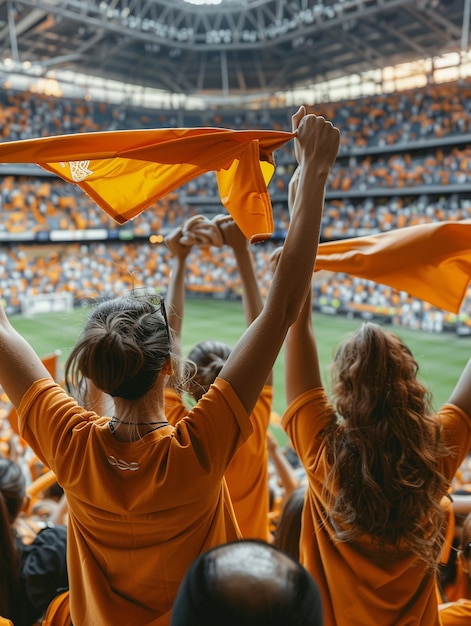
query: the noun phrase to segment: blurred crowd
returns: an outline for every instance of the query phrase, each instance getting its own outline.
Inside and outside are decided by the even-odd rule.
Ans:
[[[341,130],[341,150],[328,182],[321,237],[325,241],[362,236],[429,222],[470,219],[471,211],[471,190],[468,185],[471,152],[465,140],[471,124],[469,81],[334,103],[320,103],[310,108],[334,122]],[[132,267],[146,267],[143,280],[166,287],[167,273],[164,247],[149,243],[149,237],[163,235],[196,213],[212,215],[222,212],[214,171],[200,176],[153,205],[124,226],[119,226],[80,189],[38,170],[38,176],[12,175],[7,172],[0,179],[0,205],[3,217],[0,229],[0,281],[4,302],[9,312],[21,312],[21,298],[64,291],[72,294],[75,304],[118,293],[136,280]],[[215,127],[289,130],[291,109],[215,111],[151,111],[101,103],[77,101],[5,91],[0,94],[1,139],[7,141],[62,134],[145,128],[182,127]],[[315,304],[327,312],[387,317],[399,325],[439,332],[449,327],[470,325],[469,297],[458,316],[437,309],[394,289],[338,273],[316,295]],[[283,238],[288,224],[287,189],[294,167],[291,141],[275,154],[277,166],[269,187],[272,200],[275,229],[273,239],[254,248],[261,289],[267,290],[270,278],[268,260],[270,252]],[[237,297],[241,294],[236,273],[220,250],[200,249],[188,267],[188,289],[197,294]],[[77,231],[100,231],[101,242],[69,243],[83,238],[76,235]],[[68,243],[51,244],[51,233],[58,231]],[[34,235],[34,244],[24,242],[24,234]]]

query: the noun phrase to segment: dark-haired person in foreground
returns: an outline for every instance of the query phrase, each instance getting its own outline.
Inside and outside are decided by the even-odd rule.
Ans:
[[[297,560],[280,549],[260,540],[241,540],[213,548],[198,557],[190,567],[179,590],[172,613],[171,626],[291,626],[323,626],[321,597],[318,588],[313,578]]]

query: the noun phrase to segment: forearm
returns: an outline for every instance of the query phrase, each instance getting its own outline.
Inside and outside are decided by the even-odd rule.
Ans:
[[[269,296],[284,302],[289,309],[288,315],[290,324],[296,319],[305,301],[309,289],[318,248],[327,176],[327,172],[317,171],[313,164],[300,168],[298,189],[293,208],[293,215],[288,233],[274,274]],[[303,254],[298,253],[302,250]]]
[[[253,260],[249,249],[245,246],[244,248],[234,250],[242,285],[242,295],[246,324],[249,325],[259,314],[263,307],[263,302],[254,268]]]
[[[181,336],[185,303],[185,283],[186,263],[179,258],[175,258],[171,272],[171,276],[167,293],[166,302],[169,327],[173,330],[174,337],[181,341]]]
[[[284,354],[285,397],[287,405],[291,404],[295,399],[307,391],[322,385],[316,340],[312,326],[312,290],[310,290],[300,314],[289,330],[286,338]]]

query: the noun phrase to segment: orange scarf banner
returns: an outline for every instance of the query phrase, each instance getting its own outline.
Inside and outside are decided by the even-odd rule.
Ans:
[[[392,287],[447,311],[458,313],[466,293],[471,277],[471,220],[440,222],[412,226],[374,235],[320,244],[316,261],[315,270],[328,270],[334,272],[342,272]]]
[[[266,130],[232,130],[216,128],[169,128],[160,129],[93,132],[0,143],[0,163],[33,163],[82,189],[116,222],[124,224],[170,192],[209,171],[215,170],[221,201],[247,238],[253,243],[270,238],[274,228],[271,201],[267,188],[274,171],[274,152],[296,136],[293,132]],[[423,224],[370,236],[320,244],[316,268],[337,272],[344,272],[404,291],[437,307],[457,313],[466,293],[471,274],[471,221]]]
[[[164,129],[109,131],[75,134],[0,143],[0,163],[34,163],[46,170],[79,187],[92,198],[94,202],[119,224],[124,224],[170,192],[209,171],[215,170],[221,201],[251,243],[271,237],[274,228],[271,202],[267,187],[275,169],[273,152],[295,137],[293,132],[265,130],[232,130],[216,128],[168,128]]]

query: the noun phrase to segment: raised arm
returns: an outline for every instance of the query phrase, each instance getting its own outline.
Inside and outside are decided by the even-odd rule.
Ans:
[[[167,311],[169,326],[172,330],[176,349],[181,353],[181,338],[185,304],[185,278],[187,258],[192,249],[196,245],[203,245],[220,247],[223,241],[220,229],[210,220],[203,216],[194,216],[185,222],[182,226],[175,229],[165,238],[165,242],[172,256],[172,269],[166,299]]]
[[[193,247],[193,243],[184,231],[183,227],[176,227],[165,239],[165,243],[172,257],[172,265],[169,284],[166,299],[168,322],[171,329],[176,351],[181,355],[181,339],[185,302],[185,280],[186,264],[187,258]]]
[[[237,264],[242,285],[242,298],[246,323],[248,327],[258,316],[263,308],[263,299],[261,295],[259,285],[255,271],[253,257],[249,247],[249,242],[233,219],[229,216],[218,216],[214,221],[221,231],[224,243],[232,248]],[[267,378],[266,384],[272,385],[272,372],[271,370]]]
[[[0,384],[14,406],[18,406],[24,394],[35,381],[42,378],[53,378],[33,349],[27,342],[13,327],[9,321],[3,308],[0,307]]]
[[[300,314],[287,333],[284,349],[285,396],[287,405],[306,391],[322,385],[317,347],[312,325],[312,290],[310,289]]]
[[[317,279],[313,277],[308,294],[300,314],[289,330],[286,338],[284,354],[285,397],[288,405],[296,398],[306,391],[322,385],[317,346],[312,324],[312,283]],[[288,204],[291,213],[293,209],[299,182],[299,166],[294,172],[289,183]],[[271,259],[272,266],[276,268],[281,252],[281,248],[273,253]],[[319,276],[319,273],[313,275]]]
[[[467,415],[471,417],[471,358],[464,368],[462,373],[453,391],[450,396],[448,401],[464,410]]]
[[[288,232],[263,310],[245,332],[233,350],[220,375],[232,385],[248,412],[251,413],[259,394],[280,350],[289,327],[296,319],[306,299],[309,289],[318,246],[327,177],[338,153],[340,136],[338,129],[322,117],[307,114],[302,106],[293,117],[293,129],[297,131],[295,148],[299,164],[299,181]]]

